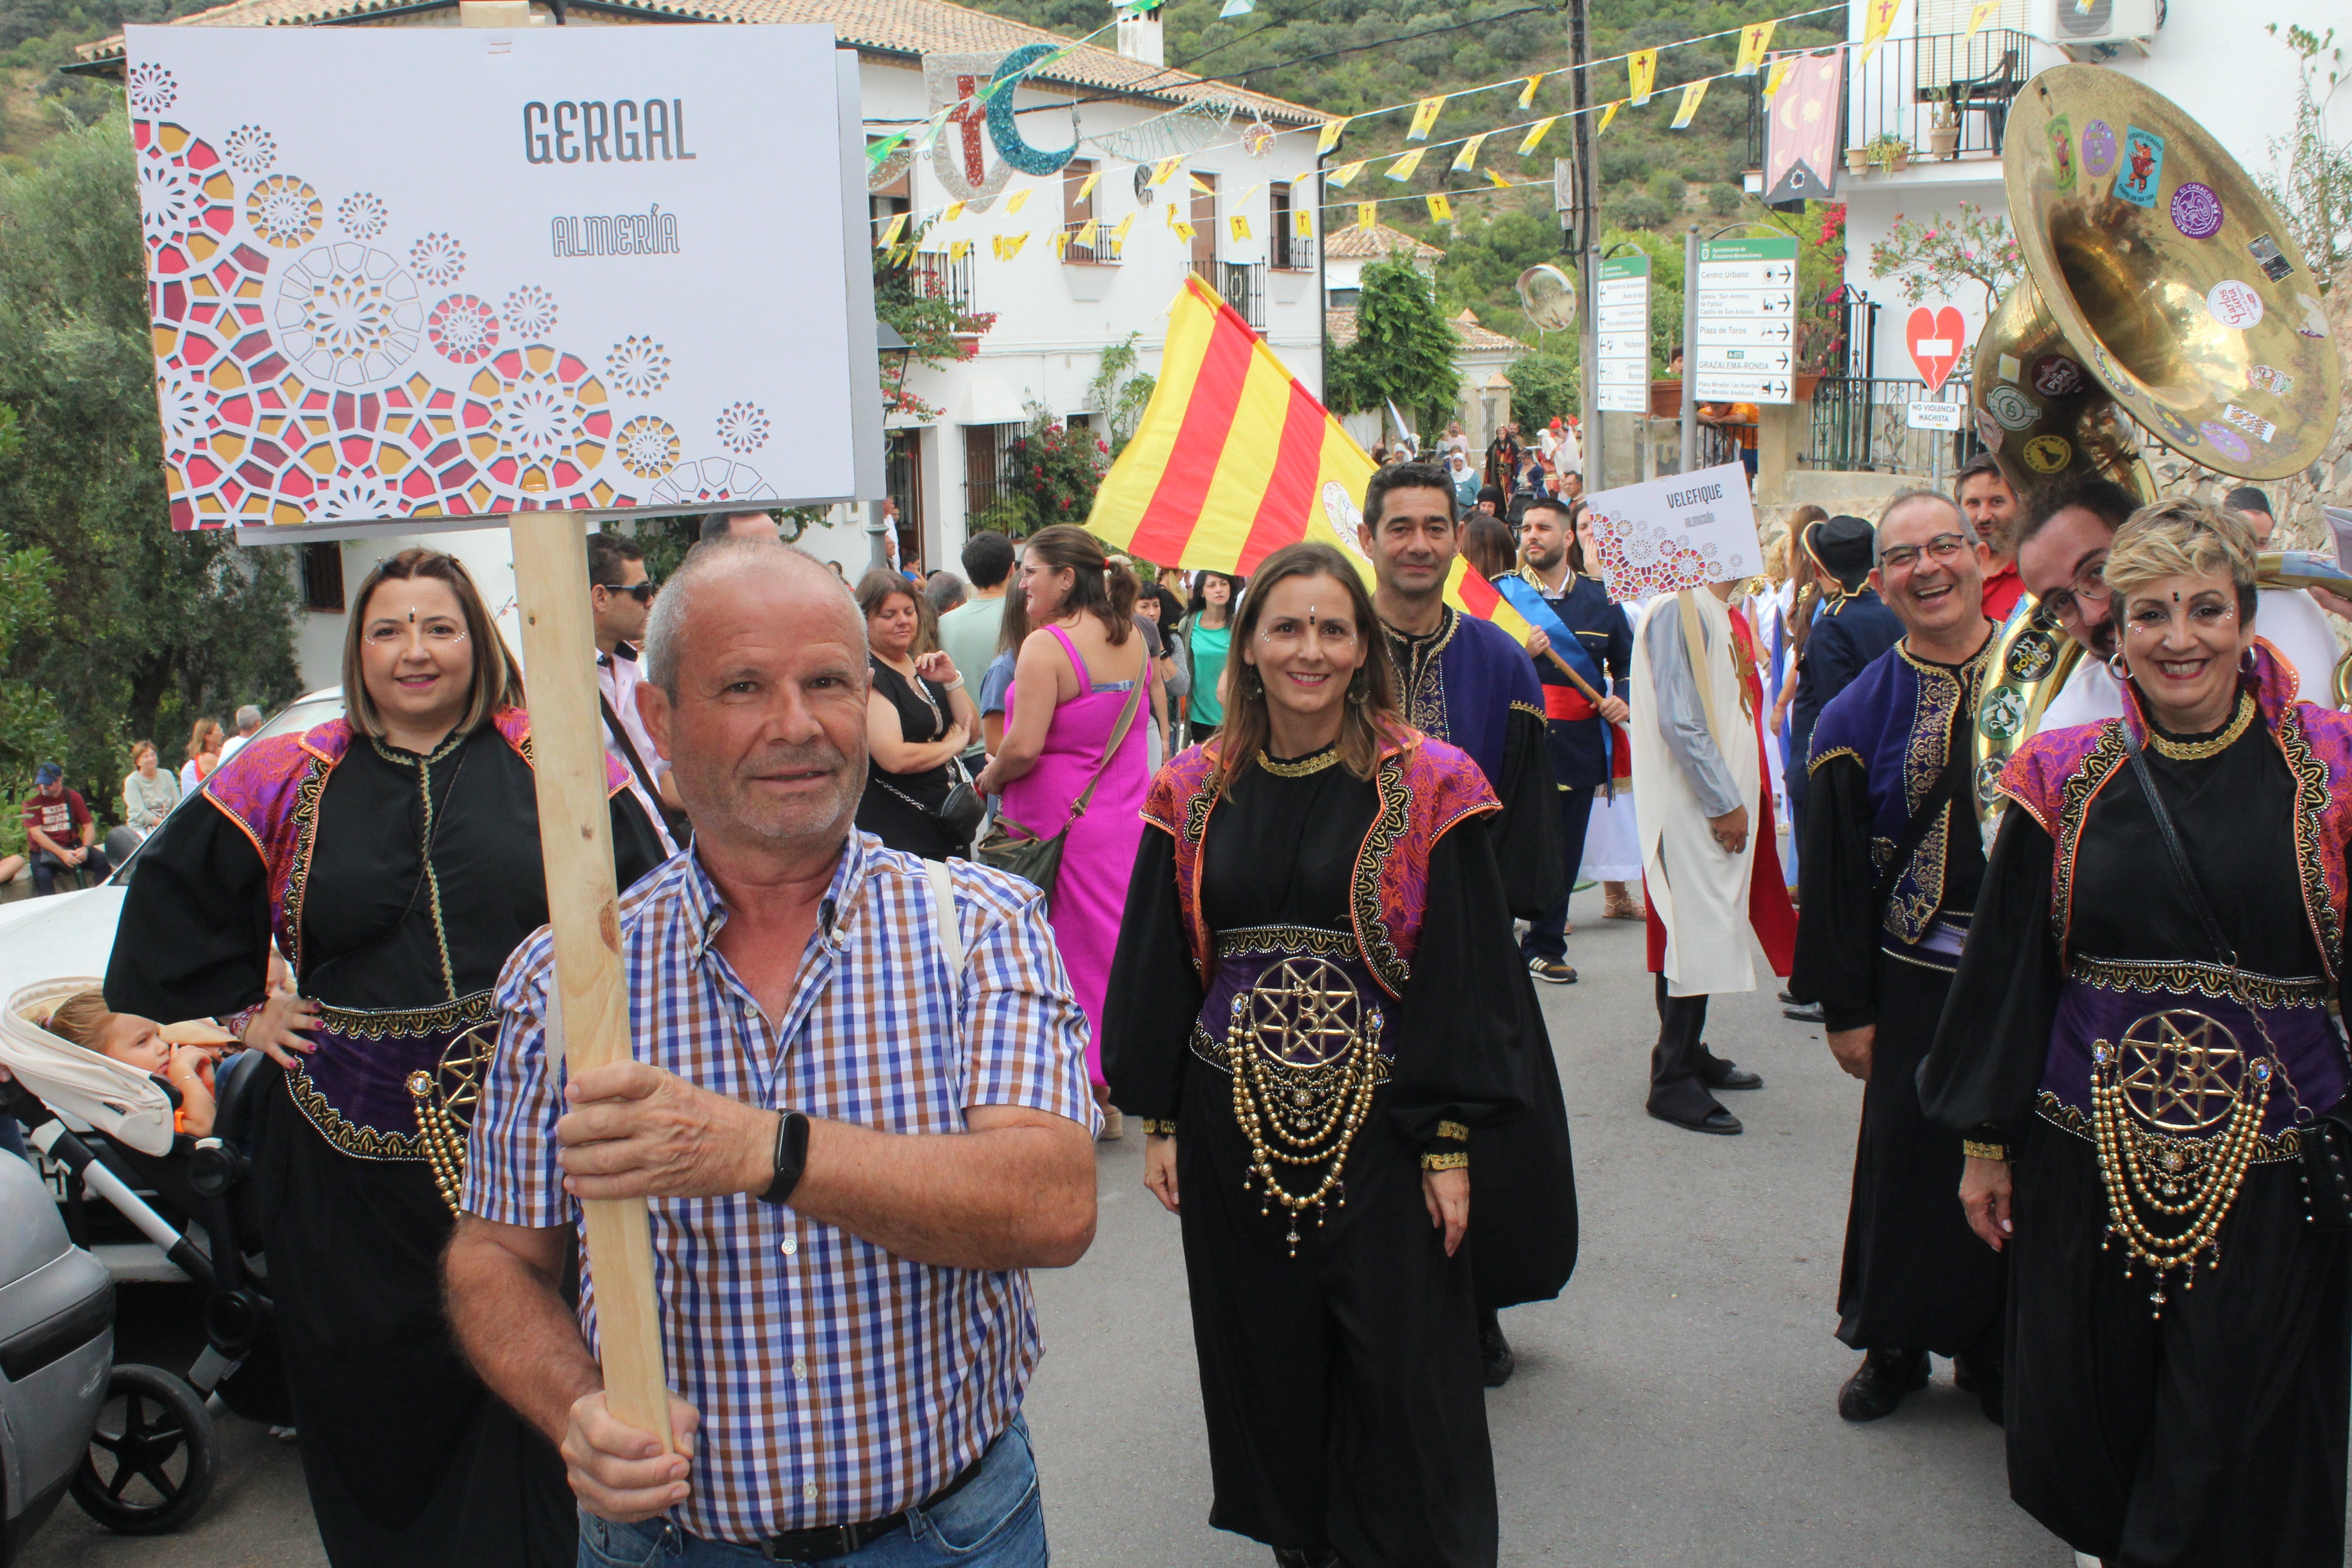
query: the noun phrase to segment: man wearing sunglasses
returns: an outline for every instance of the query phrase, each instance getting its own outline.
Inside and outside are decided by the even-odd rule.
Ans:
[[[642,549],[627,537],[599,531],[587,541],[589,591],[597,653],[598,680],[605,751],[627,768],[641,804],[662,834],[664,850],[674,854],[689,832],[666,763],[656,752],[638,713],[635,689],[640,679],[639,650],[656,588],[649,577]]]
[[[1839,1339],[1865,1355],[1839,1394],[1839,1415],[1854,1423],[1883,1417],[1927,1381],[1931,1352],[1956,1358],[1956,1381],[1979,1394],[1987,1415],[2000,1419],[2002,1258],[1976,1241],[1954,1200],[1964,1163],[1961,1137],[1924,1119],[1914,1075],[1932,1041],[1974,909],[1986,862],[1972,808],[1971,742],[1978,704],[1996,646],[1993,623],[1982,613],[1982,559],[1966,515],[1944,494],[1916,490],[1892,500],[1877,524],[1871,583],[1905,633],[1824,708],[1812,736],[1809,789],[1799,829],[1801,900],[1790,994],[1820,1006],[1837,1064],[1865,1085],[1839,1295]]]

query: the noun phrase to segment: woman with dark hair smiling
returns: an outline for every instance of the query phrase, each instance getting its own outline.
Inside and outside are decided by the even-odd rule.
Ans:
[[[1118,1103],[1146,1118],[1145,1185],[1181,1219],[1215,1496],[1211,1522],[1270,1544],[1282,1564],[1370,1568],[1485,1568],[1496,1561],[1498,1531],[1469,1258],[1460,1255],[1482,1129],[1531,1105],[1525,984],[1490,836],[1476,826],[1500,805],[1470,757],[1402,723],[1369,593],[1351,561],[1326,543],[1279,549],[1258,567],[1234,627],[1229,703],[1220,733],[1162,768],[1148,798],[1106,1017],[1106,1066]]]
[[[210,1015],[273,1062],[254,1131],[252,1188],[312,1510],[330,1561],[341,1568],[440,1568],[457,1561],[568,1568],[576,1556],[574,1512],[560,1457],[478,1381],[447,1334],[437,1264],[452,1228],[476,1085],[498,1031],[492,988],[507,958],[547,917],[528,720],[520,669],[463,564],[441,552],[414,547],[380,563],[354,595],[342,665],[346,715],[308,731],[254,741],[148,840],[121,918],[104,993],[111,1010],[173,1019]],[[607,759],[611,843],[622,888],[660,861],[659,841],[619,763]],[[289,963],[299,991],[268,987],[273,942]]]
[[[887,847],[938,860],[964,855],[979,818],[978,805],[957,820],[940,815],[965,779],[957,759],[979,731],[979,716],[963,678],[948,654],[935,647],[918,653],[926,628],[917,590],[898,574],[877,569],[860,580],[855,596],[866,621],[872,680],[867,700],[867,740],[870,765],[857,813],[857,827],[877,836]]]
[[[2033,734],[2001,772],[2005,809],[1934,1047],[1917,1075],[1923,1110],[1968,1139],[1959,1197],[1971,1229],[2009,1258],[2006,1416],[2011,1498],[2078,1552],[2137,1568],[2334,1568],[2344,1562],[2347,1415],[2352,1410],[2352,1246],[2342,1194],[2352,1154],[2345,1042],[2334,1014],[2346,993],[2347,841],[2352,838],[2352,716],[2296,700],[2294,677],[2255,630],[2255,540],[2241,518],[2178,499],[2140,509],[2116,532],[2104,568],[2125,710],[2119,719]]]

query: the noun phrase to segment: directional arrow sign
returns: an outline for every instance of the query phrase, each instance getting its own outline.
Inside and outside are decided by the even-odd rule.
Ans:
[[[1599,272],[1596,362],[1598,410],[1604,412],[1647,413],[1649,403],[1651,308],[1651,264],[1649,256],[1637,253],[1602,259]]]
[[[1790,402],[1793,353],[1797,240],[1792,237],[1766,238],[1706,242],[1702,244],[1697,272],[1697,362],[1694,369],[1695,395],[1703,401]]]

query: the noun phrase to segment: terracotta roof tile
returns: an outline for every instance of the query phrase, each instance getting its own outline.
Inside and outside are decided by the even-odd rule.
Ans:
[[[1381,259],[1398,252],[1405,252],[1414,260],[1435,260],[1446,254],[1443,249],[1378,223],[1369,231],[1349,224],[1329,228],[1323,238],[1327,257],[1347,259]]]
[[[698,20],[758,24],[830,23],[841,41],[878,54],[917,56],[926,53],[1008,50],[1038,42],[1068,42],[1059,35],[943,0],[614,0],[598,11],[625,8],[644,21]],[[1109,47],[1086,43],[1041,74],[1041,79],[1145,98],[1172,105],[1222,99],[1262,113],[1269,122],[1291,126],[1319,124],[1328,116],[1298,104],[1127,58]],[[404,8],[414,0],[233,0],[180,18],[174,25],[242,26],[363,21],[370,14]],[[100,62],[120,58],[124,49],[119,34],[77,49],[83,61]]]

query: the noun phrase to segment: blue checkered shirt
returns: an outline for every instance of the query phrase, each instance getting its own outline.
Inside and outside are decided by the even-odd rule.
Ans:
[[[885,1517],[929,1496],[960,1473],[1013,1418],[1041,1347],[1026,1272],[936,1268],[902,1258],[837,1227],[743,1195],[649,1203],[667,1378],[701,1414],[692,1493],[676,1512],[681,1527],[702,1539],[750,1543],[787,1531]],[[934,895],[922,861],[853,831],[782,1017],[769,1021],[714,942],[727,911],[692,852],[673,858],[622,900],[621,920],[635,1056],[721,1095],[899,1133],[957,1133],[969,1106],[1021,1105],[1097,1127],[1084,1062],[1087,1034],[1034,887],[1000,872],[958,861],[951,868],[966,968],[955,976],[936,937]],[[581,1210],[562,1191],[552,1129],[563,1108],[542,1029],[553,961],[545,929],[511,956],[498,985],[504,1023],[472,1131],[462,1208],[491,1221],[540,1228],[574,1225]],[[583,1262],[579,1315],[595,1345],[593,1283]]]

